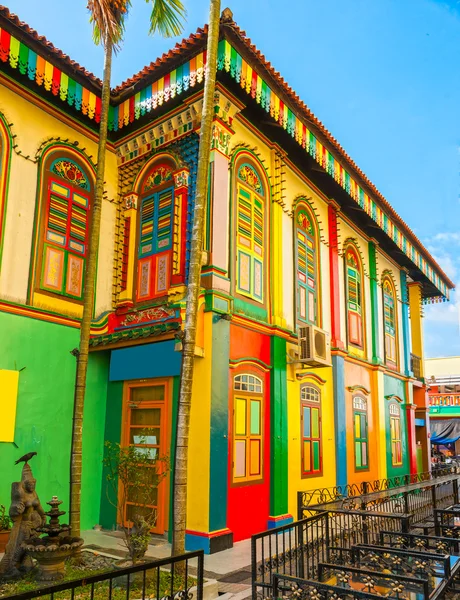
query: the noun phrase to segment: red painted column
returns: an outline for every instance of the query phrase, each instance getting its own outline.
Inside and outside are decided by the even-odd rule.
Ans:
[[[335,203],[328,206],[329,251],[330,275],[330,293],[331,315],[331,347],[334,348],[344,349],[344,344],[341,338],[340,313],[340,303],[341,299],[340,295],[339,274],[338,236],[337,229],[337,206]]]
[[[407,432],[408,448],[409,464],[410,474],[417,474],[416,448],[417,447],[416,440],[415,422],[416,408],[416,404],[406,404],[406,414]]]

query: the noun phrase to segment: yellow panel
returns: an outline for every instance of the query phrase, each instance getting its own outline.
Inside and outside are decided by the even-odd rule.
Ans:
[[[55,182],[51,182],[51,190],[54,192],[58,193],[63,196],[67,198],[69,197],[69,189]]]
[[[0,442],[14,442],[14,436],[16,413],[18,391],[19,371],[0,370],[1,409],[2,415],[0,422]]]
[[[246,400],[242,398],[237,398],[235,404],[235,435],[246,435]]]

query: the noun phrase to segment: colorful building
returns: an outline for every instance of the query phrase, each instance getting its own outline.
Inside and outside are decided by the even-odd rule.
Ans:
[[[460,456],[460,356],[425,359],[425,370],[428,387],[430,425],[430,440],[436,450],[440,450],[446,455]]]
[[[297,491],[355,483],[429,469],[426,388],[423,375],[422,303],[447,300],[452,283],[409,228],[317,118],[256,49],[225,10],[222,19],[212,145],[191,422],[186,544],[213,552],[295,517]],[[37,450],[34,467],[43,495],[57,494],[67,503],[75,368],[88,236],[94,188],[101,82],[4,9],[0,9],[0,331],[0,376],[7,423],[0,425],[0,503],[6,499],[18,452]],[[104,439],[134,444],[147,429],[150,446],[174,459],[181,348],[206,56],[206,29],[200,30],[112,92],[105,195],[103,206],[93,331],[84,419],[82,528],[116,526],[115,511],[107,504],[102,463]],[[157,487],[158,534],[170,533],[172,476]]]

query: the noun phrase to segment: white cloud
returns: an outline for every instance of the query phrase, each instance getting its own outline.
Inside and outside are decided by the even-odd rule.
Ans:
[[[425,320],[434,323],[443,323],[455,325],[457,326],[457,330],[452,331],[453,335],[458,335],[460,330],[460,301],[453,301],[449,302],[424,306],[424,316]]]
[[[444,232],[436,234],[427,241],[432,244],[437,244],[437,243],[442,245],[446,244],[453,245],[460,245],[460,233],[456,232]]]

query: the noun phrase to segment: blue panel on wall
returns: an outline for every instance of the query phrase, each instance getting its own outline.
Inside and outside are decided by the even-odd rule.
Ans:
[[[180,374],[181,362],[181,353],[174,350],[175,344],[174,340],[167,341],[114,350],[111,355],[109,380],[114,381],[153,378],[175,376]]]
[[[425,419],[421,418],[415,418],[414,422],[415,424],[415,426],[425,426],[426,422],[425,423]]]

